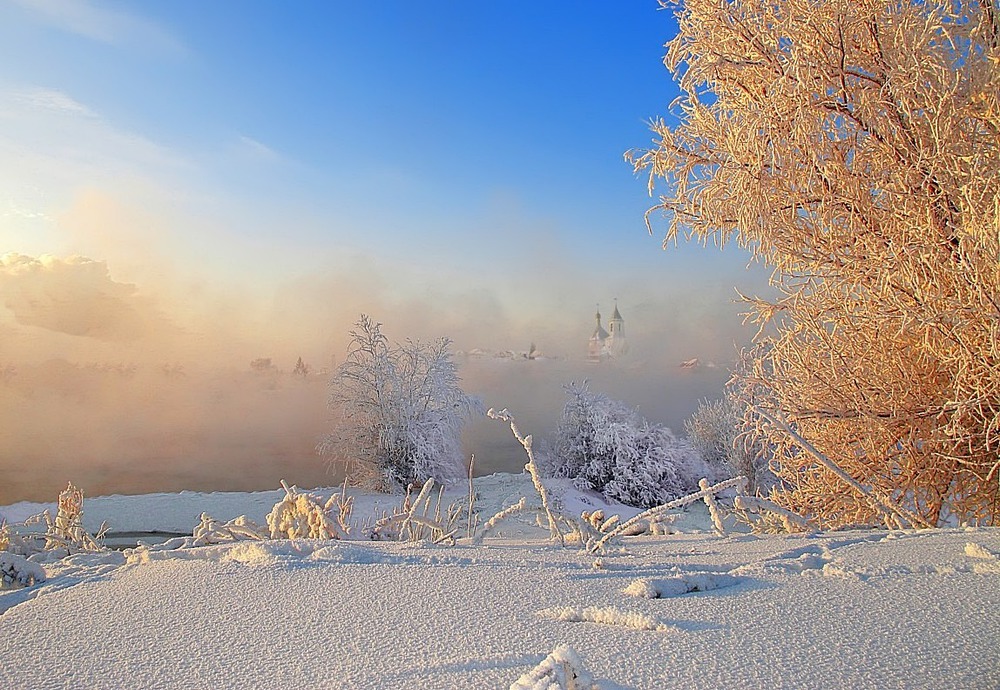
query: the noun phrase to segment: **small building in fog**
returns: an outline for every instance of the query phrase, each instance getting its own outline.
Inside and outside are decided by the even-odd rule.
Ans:
[[[616,302],[613,313],[608,323],[608,330],[605,330],[602,324],[599,308],[595,315],[596,325],[587,345],[587,360],[593,362],[599,362],[605,359],[620,359],[628,353],[628,346],[624,331],[624,320],[620,313]]]

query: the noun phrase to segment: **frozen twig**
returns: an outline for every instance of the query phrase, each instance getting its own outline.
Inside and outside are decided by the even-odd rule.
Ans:
[[[790,533],[799,530],[804,531],[809,529],[809,523],[805,518],[766,499],[753,496],[738,494],[734,499],[734,507],[738,510],[759,514],[763,511],[771,513],[779,517],[786,531]]]

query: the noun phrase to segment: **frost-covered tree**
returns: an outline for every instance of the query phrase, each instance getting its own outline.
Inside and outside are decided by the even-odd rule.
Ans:
[[[718,473],[704,461],[687,441],[678,438],[667,428],[650,424],[624,403],[592,391],[583,383],[566,385],[568,399],[557,427],[555,440],[546,467],[553,477],[571,478],[579,488],[599,491],[606,497],[632,506],[653,507],[696,490],[702,477],[714,478]]]
[[[776,0],[772,2],[685,0],[678,3],[679,34],[669,42],[665,62],[682,88],[670,121],[655,121],[653,148],[627,153],[636,170],[648,172],[650,193],[665,179],[657,206],[668,222],[665,243],[684,237],[720,244],[734,241],[772,268],[776,298],[747,300],[762,329],[748,369],[736,377],[748,421],[774,450],[771,465],[782,481],[772,498],[784,507],[831,527],[865,523],[893,524],[899,508],[915,514],[917,524],[938,524],[949,519],[996,521],[1000,511],[1000,269],[1000,9],[995,1],[917,2],[890,0]]]
[[[303,359],[299,356],[293,370],[293,375],[298,376],[304,379],[308,377],[311,372],[311,367],[303,361]]]
[[[432,478],[446,483],[465,476],[460,436],[463,425],[473,414],[482,414],[482,405],[478,399],[463,392],[450,349],[450,340],[443,338],[428,344],[410,340],[392,345],[381,331],[381,325],[363,314],[353,329],[346,359],[331,377],[329,403],[336,420],[337,428],[320,443],[319,452],[345,462],[349,476],[355,483],[383,491],[391,491]]]

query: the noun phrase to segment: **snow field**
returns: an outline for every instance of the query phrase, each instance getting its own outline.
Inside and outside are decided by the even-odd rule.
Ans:
[[[0,615],[0,682],[14,687],[159,688],[190,687],[507,688],[562,643],[572,647],[600,688],[829,687],[994,688],[1000,680],[997,638],[1000,628],[1000,575],[974,571],[965,546],[971,541],[992,552],[1000,548],[1000,529],[902,534],[841,533],[816,537],[723,538],[698,534],[631,540],[625,553],[594,557],[530,540],[498,540],[480,547],[435,547],[417,544],[292,541],[241,543],[134,555],[129,565],[121,554],[72,558],[69,564],[46,564],[50,579]],[[723,575],[739,571],[740,581],[730,587],[657,599],[636,598],[622,591],[639,578],[656,583]],[[822,568],[798,568],[813,547],[824,549],[847,568],[868,573],[866,578],[827,577]],[[667,630],[641,630],[616,622],[615,617],[658,620]],[[582,623],[537,615],[552,609],[581,613]],[[32,590],[16,590],[0,594],[0,609],[8,596]]]
[[[190,537],[158,546],[32,562],[48,578],[30,587],[0,591],[0,685],[30,688],[348,688],[352,689],[566,687],[575,673],[579,687],[643,690],[678,688],[1000,688],[1000,530],[991,528],[895,532],[861,531],[808,535],[720,537],[711,532],[706,509],[699,503],[674,521],[687,533],[623,539],[598,556],[546,542],[547,527],[511,520],[478,545],[435,546],[424,543],[306,540],[248,541],[189,548]],[[110,519],[113,529],[188,531],[205,510],[223,521],[244,513],[259,522],[284,492],[251,494],[183,494],[87,499],[84,524]],[[532,491],[527,475],[477,478],[478,510],[487,517]],[[627,518],[634,514],[557,483],[554,498],[568,516],[598,509]],[[392,509],[400,498],[355,494],[355,519]],[[38,505],[1,508],[2,513],[37,512]]]

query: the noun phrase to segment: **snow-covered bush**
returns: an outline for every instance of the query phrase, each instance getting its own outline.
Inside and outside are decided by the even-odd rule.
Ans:
[[[11,553],[0,552],[0,589],[19,587],[29,587],[39,582],[45,581],[46,577],[44,569],[39,565],[21,556]]]
[[[556,437],[547,466],[548,472],[555,477],[571,478],[579,488],[599,491],[607,498],[638,507],[654,507],[697,489],[699,479],[705,477],[716,479],[721,472],[707,464],[688,442],[678,438],[667,428],[650,424],[625,404],[589,390],[585,382],[581,385],[571,384],[565,388],[569,397],[557,428]]]
[[[690,442],[697,452],[712,466],[723,468],[731,474],[746,476],[748,480],[747,491],[751,494],[768,490],[776,480],[767,467],[767,461],[758,436],[747,433],[745,422],[733,399],[727,396],[716,401],[702,400],[697,409],[685,423],[685,431]]]
[[[324,503],[321,498],[301,491],[295,486],[289,487],[284,481],[280,482],[286,493],[285,497],[274,505],[266,519],[271,539],[287,538],[332,539],[348,538],[350,531],[349,521],[353,503],[352,498],[343,493],[333,495]]]
[[[448,340],[443,338],[429,344],[413,341],[391,345],[381,331],[381,325],[363,314],[352,332],[348,354],[331,379],[329,404],[337,419],[338,427],[320,443],[319,452],[345,461],[350,476],[356,484],[382,491],[392,491],[433,478],[446,483],[466,476],[460,441],[461,429],[468,418],[483,411],[480,401],[462,391]]]

